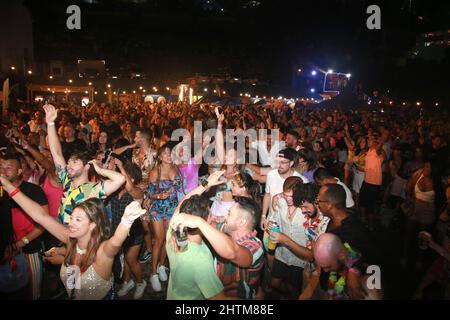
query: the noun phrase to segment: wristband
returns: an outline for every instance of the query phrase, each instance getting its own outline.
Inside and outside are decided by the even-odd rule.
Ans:
[[[8,193],[11,198],[15,196],[15,195],[21,191],[19,190],[21,189],[17,188],[16,189],[9,193]]]
[[[135,220],[128,219],[124,217],[122,217],[121,222],[123,224],[127,227],[130,228],[132,225],[134,221]]]
[[[24,237],[20,240],[25,244],[23,245],[28,245],[30,241],[29,242],[28,238]]]
[[[50,126],[54,126],[55,124],[55,122],[48,122],[47,125]]]

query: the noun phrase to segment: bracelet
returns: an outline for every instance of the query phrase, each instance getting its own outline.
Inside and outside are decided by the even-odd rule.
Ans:
[[[20,240],[25,244],[23,245],[28,245],[29,243],[30,242],[28,238],[24,237]]]
[[[127,219],[123,217],[122,216],[121,223],[123,224],[129,228],[133,225],[134,220]]]
[[[50,126],[54,126],[55,124],[55,122],[48,122],[47,125]]]
[[[15,196],[16,194],[20,192],[20,189],[17,187],[16,189],[9,193],[8,194],[11,198]]]

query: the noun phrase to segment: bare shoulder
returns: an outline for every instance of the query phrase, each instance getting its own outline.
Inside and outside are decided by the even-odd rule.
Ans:
[[[155,182],[157,180],[158,172],[157,168],[156,167],[150,171],[148,176],[148,180],[151,182]]]

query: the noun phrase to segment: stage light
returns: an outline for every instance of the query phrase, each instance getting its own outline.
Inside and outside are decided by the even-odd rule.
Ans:
[[[333,73],[333,71],[334,70],[330,69],[329,68],[328,73]]]
[[[69,83],[72,83],[73,82],[72,79],[69,79]]]
[[[315,76],[317,73],[314,69],[311,73],[312,76]]]
[[[314,93],[315,91],[314,87],[313,89],[312,87],[310,90],[311,93]]]
[[[31,75],[32,74],[32,70],[28,70],[28,74]]]
[[[11,70],[15,70],[15,66],[11,66],[11,68],[10,66]]]
[[[351,74],[349,72],[346,76],[348,77],[346,78],[350,78],[351,76]]]
[[[49,79],[53,79],[53,75],[52,77],[50,74]]]

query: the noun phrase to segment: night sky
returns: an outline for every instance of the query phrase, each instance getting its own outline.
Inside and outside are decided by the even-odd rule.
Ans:
[[[130,1],[105,1],[89,4],[84,1],[26,1],[33,17],[35,57],[38,61],[58,59],[75,64],[78,58],[89,59],[106,59],[109,71],[118,73],[133,70],[146,73],[148,79],[162,83],[174,82],[197,73],[214,74],[226,73],[239,77],[256,77],[269,83],[271,87],[291,94],[293,70],[319,67],[352,73],[354,84],[361,83],[368,92],[374,89],[389,90],[395,95],[406,97],[420,95],[429,98],[448,95],[450,84],[443,71],[450,71],[450,60],[448,47],[446,58],[439,62],[428,62],[408,59],[408,53],[412,50],[419,32],[450,29],[450,3],[446,1],[352,1],[348,0],[282,1],[260,0],[256,7],[246,6],[252,1],[212,1],[150,0],[142,4],[135,4]],[[66,28],[66,7],[70,4],[79,4],[82,11],[82,30],[72,32]],[[382,30],[368,30],[366,26],[366,7],[372,4],[380,4],[382,16]]]

